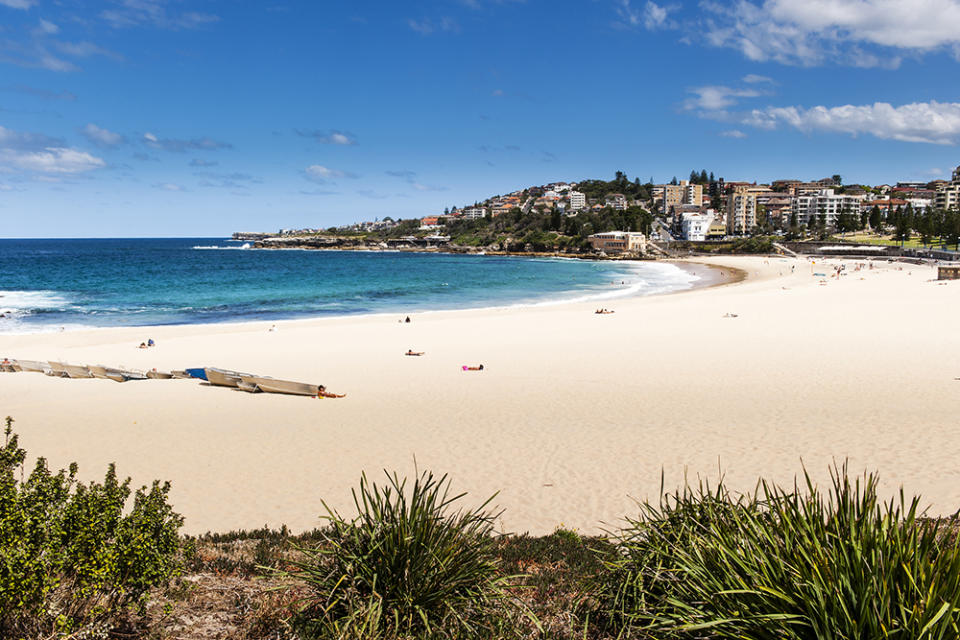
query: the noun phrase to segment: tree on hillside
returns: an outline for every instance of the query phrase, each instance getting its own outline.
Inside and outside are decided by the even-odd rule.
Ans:
[[[832,176],[832,180],[838,185],[842,185],[843,183],[842,178],[840,174],[835,174]]]
[[[874,231],[879,233],[881,229],[882,221],[882,214],[880,209],[878,205],[874,205],[870,211],[868,221],[870,226]]]

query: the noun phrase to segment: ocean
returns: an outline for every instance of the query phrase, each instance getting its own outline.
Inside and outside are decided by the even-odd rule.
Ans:
[[[133,326],[278,320],[333,315],[392,313],[403,315],[421,311],[546,304],[575,300],[604,300],[622,296],[655,294],[690,288],[698,278],[669,263],[590,261],[576,259],[396,252],[256,250],[245,244],[221,238],[176,238],[172,239],[0,239],[0,333],[26,333],[94,327]]]

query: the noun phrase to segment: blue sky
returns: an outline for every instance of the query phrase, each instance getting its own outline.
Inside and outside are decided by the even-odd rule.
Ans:
[[[960,0],[742,0],[738,2],[615,0],[442,0],[406,2],[263,2],[148,0],[0,0],[0,237],[223,236],[235,230],[274,230],[281,227],[322,227],[378,217],[418,217],[532,184],[612,175],[617,170],[659,182],[703,168],[729,180],[813,179],[840,172],[848,183],[944,178],[960,161]]]

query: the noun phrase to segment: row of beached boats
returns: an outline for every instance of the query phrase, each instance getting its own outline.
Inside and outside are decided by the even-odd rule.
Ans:
[[[37,372],[56,377],[77,378],[100,378],[123,382],[134,380],[157,379],[199,379],[207,381],[212,385],[235,388],[253,393],[262,392],[309,396],[317,396],[325,389],[322,385],[298,382],[210,367],[200,368],[192,368],[167,372],[154,369],[144,372],[122,368],[108,367],[100,365],[75,365],[54,361],[13,360],[4,358],[0,364],[0,372]]]

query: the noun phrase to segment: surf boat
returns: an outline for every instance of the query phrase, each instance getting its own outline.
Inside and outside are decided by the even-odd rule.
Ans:
[[[245,375],[241,377],[243,383],[255,385],[262,391],[270,393],[274,393],[309,396],[317,396],[319,389],[319,385],[278,379],[260,376],[251,376]]]
[[[189,368],[184,370],[188,377],[200,379],[206,381],[207,377],[206,372],[204,368]]]
[[[195,377],[191,375],[185,370],[171,370],[171,376],[176,379],[187,379]]]
[[[94,376],[86,366],[63,364],[63,367],[68,377],[76,379],[83,378],[93,378]]]
[[[0,371],[5,372],[15,372],[19,371],[16,360],[10,360],[5,358],[0,364]]]
[[[174,377],[172,373],[160,371],[154,368],[146,373],[147,378],[154,379],[171,379]]]
[[[69,377],[64,364],[59,362],[52,361],[48,361],[49,367],[49,372],[45,370],[44,373],[56,377]]]
[[[108,379],[107,371],[107,367],[100,365],[87,365],[88,369],[95,378]]]
[[[18,360],[16,365],[20,371],[27,372],[37,372],[44,373],[50,368],[48,363],[38,361],[24,360]]]
[[[148,378],[143,373],[135,371],[108,367],[104,369],[106,377],[117,382],[124,382],[132,380],[144,380]]]
[[[249,375],[234,371],[215,368],[205,368],[206,380],[212,384],[218,386],[237,388],[242,379],[242,376]]]

